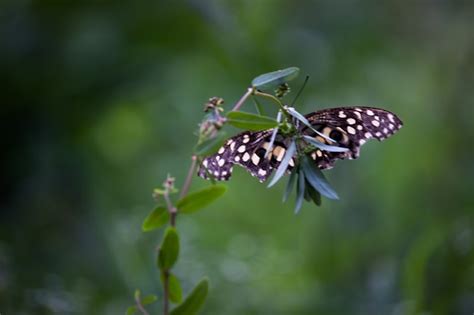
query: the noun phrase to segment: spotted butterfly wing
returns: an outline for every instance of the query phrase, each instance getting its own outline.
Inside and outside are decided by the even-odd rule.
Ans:
[[[402,127],[402,122],[395,114],[382,109],[370,107],[342,107],[322,110],[305,115],[313,128],[302,125],[299,130],[302,134],[313,137],[318,141],[329,145],[347,148],[346,152],[331,152],[316,148],[310,155],[320,169],[332,168],[337,159],[354,159],[359,156],[360,148],[367,140],[374,138],[381,141],[392,135]],[[246,131],[231,138],[221,147],[217,153],[204,159],[198,171],[199,176],[207,179],[212,176],[217,180],[228,180],[231,176],[234,163],[242,166],[263,183],[279,165],[291,140],[278,133],[269,154],[265,156],[271,141],[272,129],[263,131],[254,132]],[[334,142],[318,135],[314,130],[334,140]],[[290,159],[289,170],[294,166],[294,160]]]

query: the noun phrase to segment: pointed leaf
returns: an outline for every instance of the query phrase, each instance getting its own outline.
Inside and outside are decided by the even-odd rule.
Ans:
[[[295,169],[293,169],[288,180],[284,195],[283,196],[283,202],[286,202],[293,189],[294,185],[296,181],[297,174],[297,170]]]
[[[305,116],[298,112],[295,108],[286,106],[287,107],[285,107],[288,113],[308,127],[317,134],[327,140],[331,142],[336,142],[336,141],[321,133],[315,129],[313,127],[310,123]]]
[[[336,146],[328,145],[316,140],[315,138],[308,136],[304,135],[303,138],[310,144],[322,150],[330,152],[345,152],[349,150],[348,148],[340,147]]]
[[[168,270],[176,263],[179,253],[179,237],[176,229],[172,227],[168,227],[165,232],[163,240],[158,253],[158,266],[162,271]]]
[[[159,298],[155,295],[151,294],[146,296],[141,299],[141,304],[144,305],[148,305],[153,303],[157,301],[158,299]]]
[[[305,176],[312,187],[317,190],[320,194],[330,199],[339,199],[338,195],[330,185],[324,176],[321,170],[306,156],[302,156],[301,160],[303,172],[304,172]]]
[[[268,185],[267,187],[270,187],[274,185],[285,173],[288,167],[290,161],[294,155],[296,151],[296,144],[294,140],[293,140],[286,151],[283,159],[280,164],[271,181]]]
[[[269,129],[276,127],[278,123],[275,119],[266,116],[262,116],[250,113],[237,111],[232,111],[227,114],[227,122],[233,126],[239,128],[247,130],[257,131]]]
[[[142,231],[146,232],[159,228],[164,225],[169,221],[169,212],[168,212],[166,207],[162,206],[158,206],[146,217],[142,225]]]
[[[128,307],[126,313],[124,314],[128,315],[132,315],[134,314],[138,311],[138,307],[135,305]]]
[[[306,190],[310,199],[308,201],[312,200],[317,206],[320,206],[321,204],[321,194],[317,191],[307,182],[306,183]]]
[[[264,156],[267,157],[270,151],[273,150],[273,145],[276,138],[277,133],[279,128],[277,127],[275,128],[274,128],[272,133],[270,141],[267,148]],[[280,123],[282,115],[281,111],[279,111],[277,115],[277,117],[276,121],[279,123]]]
[[[187,214],[192,213],[201,209],[205,207],[217,199],[226,192],[227,187],[223,185],[213,185],[195,192],[191,193],[177,202],[177,207],[179,212]]]
[[[294,212],[296,213],[294,214],[298,214],[301,208],[304,196],[305,190],[305,181],[304,172],[301,170],[303,169],[299,169],[298,175],[297,190],[297,195]]]
[[[205,140],[197,145],[194,150],[195,154],[198,156],[208,156],[213,154],[218,151],[218,150],[222,145],[226,139],[227,135],[225,131],[221,130],[217,132],[216,136]]]
[[[290,67],[285,69],[263,74],[253,79],[252,86],[257,88],[263,90],[271,89],[288,82],[292,80],[298,76],[300,70],[296,67]]]
[[[176,276],[171,273],[169,273],[168,278],[169,298],[171,302],[176,303],[180,303],[182,300],[182,289],[179,281]],[[163,274],[162,272],[161,279],[164,284],[164,273]]]
[[[201,280],[198,284],[186,298],[183,302],[170,312],[171,315],[196,315],[204,303],[208,293],[208,281],[206,278]]]

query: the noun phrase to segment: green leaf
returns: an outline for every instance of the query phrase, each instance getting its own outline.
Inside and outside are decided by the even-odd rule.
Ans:
[[[340,147],[336,146],[328,145],[316,140],[316,139],[306,135],[304,135],[303,138],[310,144],[322,150],[330,152],[345,152],[349,150],[348,148]]]
[[[163,240],[158,253],[158,267],[163,271],[168,270],[176,263],[179,253],[179,239],[177,231],[174,227],[168,227],[165,232]]]
[[[142,225],[142,231],[146,232],[159,228],[164,225],[169,221],[169,212],[168,212],[166,207],[162,206],[158,206],[146,217]]]
[[[206,278],[201,280],[198,284],[186,298],[183,302],[170,312],[171,315],[195,315],[200,309],[204,303],[208,293],[208,281]]]
[[[134,299],[136,300],[140,300],[140,297],[141,293],[139,289],[136,289],[134,293]]]
[[[305,190],[305,179],[304,172],[300,168],[298,172],[297,192],[297,196],[294,210],[295,214],[298,214],[301,208],[304,196]]]
[[[283,196],[283,202],[286,202],[289,196],[293,189],[297,175],[297,170],[293,169],[288,180],[284,195]]]
[[[320,206],[321,204],[321,194],[317,191],[307,182],[306,183],[306,191],[308,195],[309,199],[308,201],[312,200],[317,206]]]
[[[288,167],[289,163],[293,156],[296,151],[296,144],[294,140],[293,140],[286,151],[284,156],[276,172],[271,181],[268,185],[267,187],[270,187],[274,185],[285,173]]]
[[[315,189],[322,195],[330,199],[339,199],[337,194],[328,182],[324,176],[321,170],[306,156],[302,156],[301,161],[304,174],[311,186]]]
[[[221,130],[217,132],[216,136],[205,140],[197,145],[194,150],[194,153],[198,156],[208,156],[213,154],[218,151],[218,150],[222,145],[226,139],[227,135],[225,131]]]
[[[239,128],[247,130],[257,131],[269,129],[276,127],[278,123],[275,119],[266,116],[262,116],[246,112],[232,111],[227,114],[227,122],[233,126]]]
[[[138,307],[135,305],[128,307],[126,313],[124,314],[128,315],[132,315],[134,314],[138,311]]]
[[[154,303],[158,300],[158,297],[155,295],[151,294],[146,296],[141,299],[141,304],[144,305],[148,305]]]
[[[208,187],[192,193],[181,199],[177,203],[178,212],[187,214],[192,213],[201,209],[207,206],[224,194],[227,188],[226,186],[222,185],[213,185]]]
[[[253,87],[263,90],[271,89],[281,85],[290,81],[297,77],[299,73],[299,68],[295,67],[290,67],[285,69],[263,74],[253,79],[252,84]]]
[[[169,297],[170,301],[174,303],[180,303],[182,300],[182,289],[179,281],[176,276],[171,273],[168,274],[168,279]],[[161,279],[164,284],[164,273],[162,273],[161,278]]]

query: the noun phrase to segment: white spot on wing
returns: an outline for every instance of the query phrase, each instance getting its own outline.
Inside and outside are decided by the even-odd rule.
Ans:
[[[339,116],[338,114],[339,118],[346,118],[347,117],[344,112],[345,111],[340,110],[342,111],[339,111]]]
[[[366,139],[367,138],[368,139],[372,137],[372,134],[370,132],[366,132],[364,135]]]
[[[366,140],[362,139],[359,141],[360,146],[361,145],[362,145],[366,143]]]
[[[240,156],[235,156],[234,159],[237,163],[238,162],[240,161]]]
[[[379,127],[380,126],[380,122],[376,120],[373,120],[372,123],[375,127]]]
[[[356,129],[357,128],[359,130],[363,130],[363,129],[362,125],[357,125]]]
[[[360,112],[356,111],[354,111],[354,114],[358,117],[356,118],[361,119],[361,115]]]
[[[355,135],[356,133],[356,131],[353,127],[349,126],[347,128],[348,133],[353,134],[351,135]]]
[[[387,115],[389,119],[391,122],[395,122],[394,119],[393,115],[391,114],[389,114]]]
[[[356,123],[356,120],[353,118],[348,118],[347,121],[348,124],[352,125]]]
[[[245,145],[241,145],[237,150],[238,152],[243,153],[244,152],[246,148]]]
[[[367,115],[372,116],[374,115],[374,112],[372,110],[368,110],[366,111]]]
[[[262,169],[260,169],[259,168],[258,173],[260,176],[265,176],[267,173],[267,171]]]
[[[218,162],[218,165],[222,167],[225,163],[225,160],[224,159],[220,159]]]
[[[208,161],[206,158],[202,163],[203,166],[207,168],[208,166]]]
[[[244,162],[248,161],[250,158],[249,152],[248,154],[247,152],[243,155],[242,159]]]
[[[224,153],[225,149],[224,147],[220,147],[220,149],[218,151],[219,155],[220,154]]]
[[[258,155],[254,153],[251,158],[252,162],[254,165],[258,165],[258,164],[260,160],[259,156]]]

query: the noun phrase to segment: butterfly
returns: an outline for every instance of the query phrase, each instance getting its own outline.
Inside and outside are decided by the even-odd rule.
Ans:
[[[302,124],[298,126],[299,133],[313,138],[321,143],[348,149],[342,152],[333,152],[314,147],[309,156],[320,169],[331,169],[337,160],[344,159],[357,159],[360,152],[360,147],[370,139],[374,138],[381,141],[391,136],[399,130],[404,123],[393,113],[383,109],[371,107],[340,107],[321,110],[304,115],[312,127]],[[274,170],[278,168],[292,139],[279,132],[277,133],[272,146],[271,138],[273,133],[273,129],[255,132],[247,131],[243,132],[227,140],[221,148],[214,154],[203,159],[198,170],[198,175],[203,178],[208,179],[212,177],[217,180],[229,180],[235,164],[244,167],[251,175],[257,177],[261,183],[268,179]],[[289,161],[288,172],[295,166],[297,157],[293,156]]]

